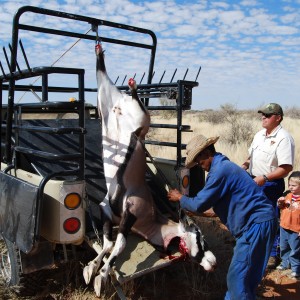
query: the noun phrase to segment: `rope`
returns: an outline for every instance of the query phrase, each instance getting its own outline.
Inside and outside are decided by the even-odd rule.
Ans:
[[[69,47],[60,57],[51,64],[51,67],[55,65],[58,61],[72,49],[82,38],[79,38],[76,42]],[[19,103],[27,93],[29,91],[25,91],[18,101],[16,102]],[[36,78],[30,85],[32,85],[36,82],[42,77],[40,76]],[[84,34],[86,35],[92,30],[90,29]],[[97,31],[97,35],[98,37],[98,33]],[[33,92],[32,88],[31,91],[32,92]]]

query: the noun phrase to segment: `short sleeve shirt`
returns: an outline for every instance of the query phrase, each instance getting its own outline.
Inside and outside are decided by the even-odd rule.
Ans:
[[[249,149],[248,149],[250,157],[250,163],[249,170],[251,175],[256,176],[260,176],[269,173],[273,171],[279,166],[287,164],[293,166],[294,162],[294,156],[295,148],[294,141],[291,135],[284,129],[279,124],[273,131],[270,135],[266,136],[266,129],[261,130],[255,135],[251,145]]]

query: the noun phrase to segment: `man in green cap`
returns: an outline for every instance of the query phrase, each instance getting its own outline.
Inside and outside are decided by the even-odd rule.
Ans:
[[[279,212],[276,204],[278,198],[282,196],[285,188],[284,179],[293,169],[295,147],[293,138],[281,125],[283,118],[283,111],[281,106],[276,103],[269,103],[269,104],[257,111],[261,114],[263,129],[256,133],[251,145],[248,150],[249,154],[247,160],[243,163],[242,168],[249,171],[250,174],[258,186],[261,186],[266,195],[272,202],[274,207],[277,211],[278,218],[279,216]],[[276,268],[280,260],[278,256],[279,238],[279,233],[275,239],[268,263],[268,268],[271,269]]]

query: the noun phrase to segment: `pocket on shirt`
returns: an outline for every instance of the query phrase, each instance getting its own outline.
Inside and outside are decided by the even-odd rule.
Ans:
[[[257,151],[258,155],[254,155],[257,160],[265,163],[270,164],[272,163],[275,155],[276,149],[276,147],[270,147],[266,148],[261,146],[263,145],[255,145],[257,146],[253,147],[253,151]]]

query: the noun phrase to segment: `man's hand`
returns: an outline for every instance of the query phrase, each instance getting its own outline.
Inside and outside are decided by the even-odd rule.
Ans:
[[[262,176],[256,176],[253,180],[255,181],[257,185],[262,186],[266,183],[266,181],[264,177]]]
[[[180,200],[182,196],[182,194],[176,189],[172,189],[174,190],[170,190],[168,193],[168,195],[167,195],[169,200],[175,202],[180,201]]]

